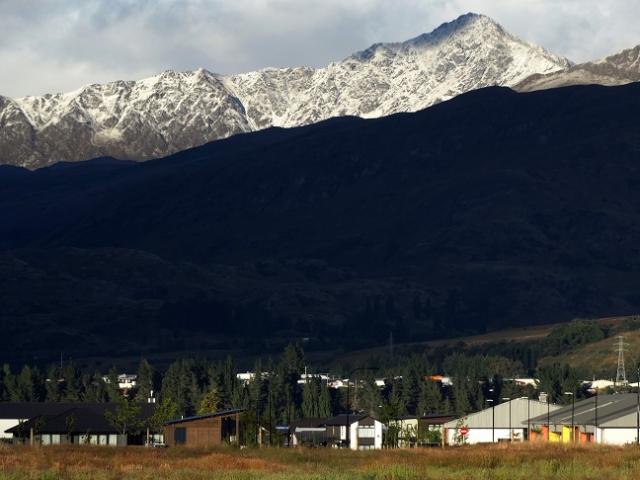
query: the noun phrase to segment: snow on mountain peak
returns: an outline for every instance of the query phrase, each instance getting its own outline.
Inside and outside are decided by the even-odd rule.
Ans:
[[[123,81],[88,86],[70,93],[22,98],[0,104],[0,163],[9,163],[31,167],[39,167],[60,159],[75,160],[106,156],[143,160],[160,156],[230,135],[275,126],[289,127],[312,123],[335,116],[354,115],[368,118],[421,109],[473,89],[495,85],[510,86],[533,74],[543,74],[567,68],[568,61],[514,37],[489,17],[469,12],[427,33],[404,42],[376,44],[343,60],[322,68],[271,68],[235,75],[221,76],[202,69],[184,72],[169,70],[139,81]]]

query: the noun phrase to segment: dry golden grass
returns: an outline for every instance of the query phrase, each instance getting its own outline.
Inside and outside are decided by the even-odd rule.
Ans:
[[[581,447],[567,447],[555,445],[525,445],[484,446],[440,449],[389,450],[374,452],[356,452],[326,449],[286,449],[238,450],[223,448],[214,450],[87,447],[0,447],[0,479],[80,480],[145,479],[195,480],[204,479],[242,480],[257,479],[277,480],[286,479],[328,480],[365,479],[373,480],[462,479],[512,480],[525,479],[592,479],[607,480],[640,478],[640,449],[633,447],[622,448],[601,446]]]

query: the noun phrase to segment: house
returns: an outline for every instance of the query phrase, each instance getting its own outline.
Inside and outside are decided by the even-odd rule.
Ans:
[[[508,401],[475,413],[444,423],[444,437],[446,445],[487,443],[509,441],[522,441],[529,438],[529,419],[560,409],[560,406],[523,397]]]
[[[519,386],[520,387],[533,387],[531,388],[537,389],[539,384],[539,380],[534,378],[515,378],[514,381],[515,385]]]
[[[170,446],[205,447],[218,446],[227,443],[234,443],[239,444],[240,423],[238,418],[245,409],[230,409],[212,413],[182,418],[169,421],[164,423],[164,435],[165,443]]]
[[[350,448],[354,450],[377,449],[382,448],[384,434],[387,427],[377,420],[365,414],[356,414],[350,415],[342,414],[329,418],[311,418],[295,420],[290,426],[291,442],[292,446],[317,446],[346,447],[348,442]],[[349,437],[347,443],[347,427],[349,432]]]
[[[440,445],[444,444],[444,425],[448,422],[452,421],[455,417],[452,415],[433,414],[429,415],[425,415],[418,418],[418,446],[425,446],[438,444]]]
[[[126,391],[136,388],[137,384],[137,375],[133,374],[128,374],[125,373],[117,375],[117,379],[118,389]],[[106,384],[110,384],[112,379],[108,376],[103,376],[102,379]]]
[[[381,449],[383,444],[383,437],[387,427],[377,420],[370,416],[362,414],[354,415],[341,414],[333,417],[326,420],[325,425],[327,429],[327,438],[334,444],[344,445],[354,450]],[[349,430],[349,437],[347,442],[347,427]]]
[[[615,387],[615,382],[610,380],[602,379],[594,380],[582,382],[583,385],[586,386],[589,392],[594,393],[597,391],[603,391],[607,389]],[[631,384],[628,386],[633,387]]]
[[[411,448],[417,446],[442,445],[444,424],[454,419],[454,416],[450,415],[433,414],[422,416],[405,416],[392,419],[388,422],[389,429],[395,429],[397,436],[395,443],[397,448]]]
[[[531,423],[540,430],[542,440],[561,443],[579,442],[584,443],[599,443],[611,445],[624,445],[638,442],[638,397],[636,393],[597,395],[565,406],[554,411],[549,415],[540,415],[531,419]]]
[[[388,429],[388,435],[395,438],[389,438],[389,442],[386,444],[391,444],[398,448],[405,448],[414,447],[418,441],[418,417],[409,415],[407,416],[397,417],[389,420],[387,425]]]
[[[445,376],[438,374],[435,375],[428,375],[424,377],[425,382],[426,381],[438,382],[443,386],[452,386],[452,381],[451,377]]]
[[[327,437],[327,428],[325,424],[328,419],[322,418],[306,418],[293,421],[289,427],[289,432],[291,436],[291,446],[327,446],[334,440]]]
[[[147,429],[144,425],[154,413],[155,404],[141,404],[137,420],[142,426],[135,431],[122,432],[108,421],[106,412],[114,412],[117,406],[109,403],[37,403],[0,403],[0,415],[4,417],[13,416],[12,427],[3,430],[6,436],[14,443],[47,445],[70,444],[87,444],[121,446],[155,441],[159,443],[163,439]],[[9,419],[3,418],[3,425],[9,424]]]

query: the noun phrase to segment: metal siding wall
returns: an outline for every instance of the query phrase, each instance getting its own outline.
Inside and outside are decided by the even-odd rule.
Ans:
[[[602,428],[601,431],[601,437],[602,443],[610,445],[623,445],[637,442],[636,441],[637,433],[637,428]]]
[[[529,408],[527,399],[515,399],[510,402],[501,403],[495,407],[495,428],[509,428],[509,403],[511,403],[511,424],[512,428],[521,428],[527,423],[528,415],[528,410],[530,407],[530,419],[547,413],[547,404],[531,399]],[[470,428],[491,428],[493,423],[492,408],[490,408],[468,415],[464,424]],[[459,418],[445,424],[446,428],[455,428],[459,421]],[[550,405],[549,409],[551,413],[561,407],[555,405]]]

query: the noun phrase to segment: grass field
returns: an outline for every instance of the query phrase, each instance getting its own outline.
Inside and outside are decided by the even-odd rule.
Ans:
[[[631,479],[640,477],[640,449],[633,447],[620,448],[599,446],[585,447],[569,447],[542,445],[501,445],[440,449],[394,450],[371,452],[355,452],[325,449],[202,450],[87,447],[0,447],[0,479],[83,479],[168,479],[183,480],[218,479],[313,480],[380,479],[397,480],[412,479],[485,479],[489,480],[548,479]]]

